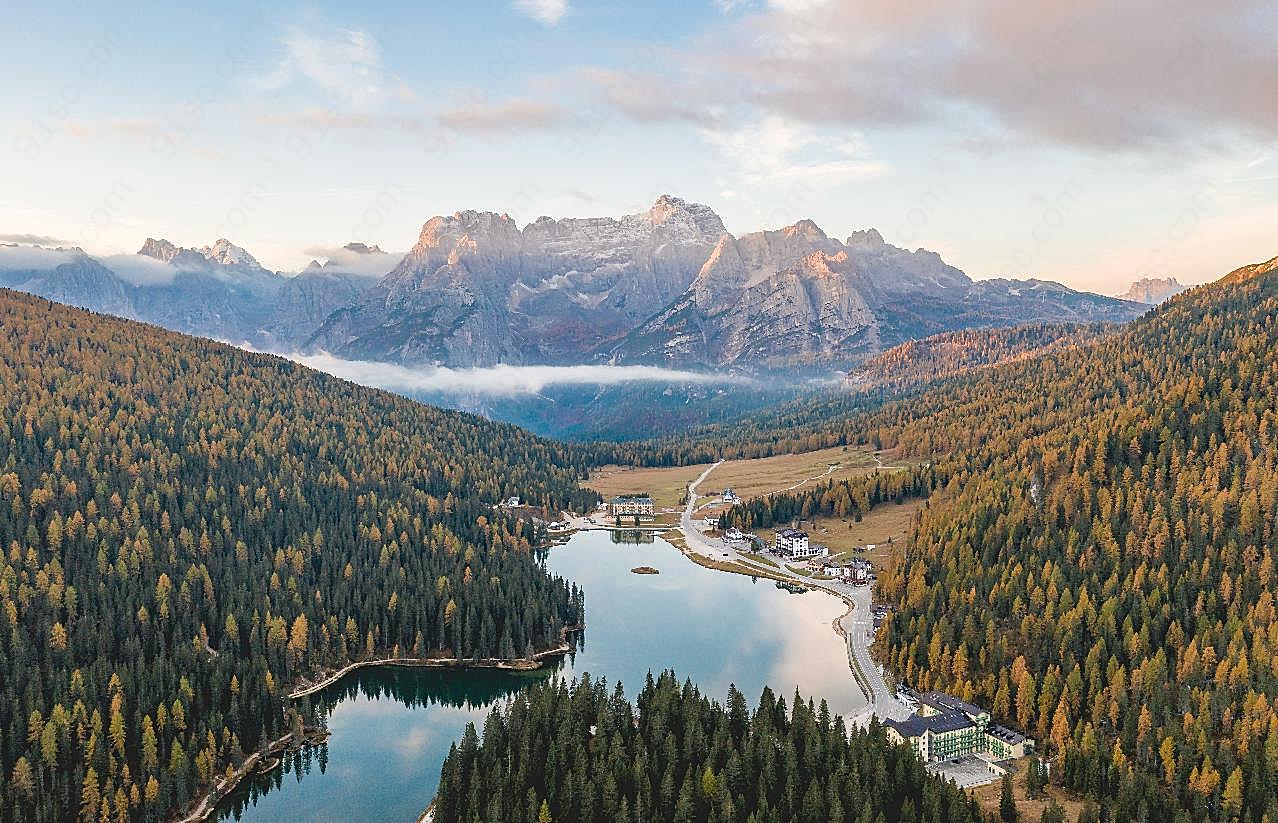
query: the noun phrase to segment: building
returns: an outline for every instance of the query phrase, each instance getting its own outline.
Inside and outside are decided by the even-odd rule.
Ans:
[[[950,759],[973,754],[982,749],[985,736],[968,717],[959,711],[933,715],[915,715],[904,721],[889,720],[884,721],[889,741],[897,743],[908,742],[925,762]]]
[[[981,755],[997,759],[1019,758],[1034,751],[1034,740],[1004,727],[990,723],[989,713],[975,705],[939,691],[930,691],[917,696],[918,709],[916,714],[904,721],[888,720],[884,722],[890,741],[909,744],[926,763],[971,755]]]
[[[651,497],[647,495],[620,495],[612,499],[608,505],[609,514],[615,517],[629,516],[644,517],[650,518],[655,516],[655,506]]]
[[[992,724],[987,727],[985,732],[987,753],[998,759],[1018,759],[1034,751],[1034,744],[1032,740],[1017,732],[997,724]]]
[[[773,550],[776,554],[793,559],[802,559],[826,556],[828,552],[828,548],[824,546],[810,543],[807,533],[796,529],[789,528],[778,531],[775,537]]]
[[[824,570],[824,574],[841,579],[853,585],[864,585],[869,583],[873,577],[872,567],[869,561],[859,558],[854,558],[844,565],[827,564]]]
[[[734,506],[739,505],[742,501],[740,497],[736,495],[732,489],[729,488],[724,490],[721,496],[724,503]]]
[[[738,550],[749,548],[753,541],[753,534],[744,533],[735,527],[731,527],[724,535],[722,539],[725,546],[729,548]]]

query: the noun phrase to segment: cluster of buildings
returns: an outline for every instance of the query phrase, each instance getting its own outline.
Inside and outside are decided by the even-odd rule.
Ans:
[[[1016,759],[1034,752],[1034,740],[990,721],[989,713],[973,704],[939,691],[930,691],[914,697],[907,693],[903,698],[916,704],[916,713],[908,719],[900,721],[889,719],[884,721],[889,741],[910,744],[921,759],[928,763],[976,755],[998,760]]]
[[[845,564],[838,564],[829,560],[818,558],[813,561],[809,561],[809,566],[815,573],[842,580],[853,585],[867,585],[876,579],[871,563],[867,560],[860,558],[854,558]]]

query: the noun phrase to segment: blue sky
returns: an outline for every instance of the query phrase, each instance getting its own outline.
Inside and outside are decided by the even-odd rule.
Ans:
[[[61,241],[104,253],[134,251],[148,235],[195,247],[226,235],[273,268],[292,269],[351,239],[405,251],[429,216],[469,208],[507,212],[522,223],[540,216],[614,215],[642,209],[663,191],[710,204],[735,234],[812,218],[833,236],[872,226],[897,245],[934,249],[975,277],[1044,277],[1111,294],[1140,276],[1172,275],[1194,283],[1278,253],[1278,170],[1271,154],[1278,127],[1278,10],[1261,2],[992,2],[784,0],[624,3],[575,0],[513,2],[340,4],[227,2],[183,9],[161,4],[18,3],[0,34],[0,69],[7,81],[0,123],[0,239]]]

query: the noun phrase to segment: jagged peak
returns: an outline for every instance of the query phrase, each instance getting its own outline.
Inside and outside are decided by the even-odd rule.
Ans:
[[[872,227],[864,230],[851,232],[846,241],[846,245],[853,247],[866,248],[870,248],[881,247],[887,245],[880,232]]]
[[[259,263],[248,251],[225,238],[219,238],[210,246],[204,247],[198,251],[208,260],[230,266],[246,265],[256,267],[260,267]]]
[[[163,238],[158,239],[147,237],[137,254],[143,256],[147,256],[165,262],[170,262],[182,251],[178,246]]]
[[[812,219],[804,218],[791,225],[782,228],[781,231],[786,237],[799,237],[816,240],[828,240],[828,236]]]
[[[652,226],[681,223],[696,229],[697,234],[718,237],[728,232],[721,218],[712,208],[705,204],[694,202],[669,194],[661,194],[654,202],[644,216]]]

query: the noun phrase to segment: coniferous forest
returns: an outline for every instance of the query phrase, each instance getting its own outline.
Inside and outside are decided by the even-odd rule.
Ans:
[[[515,494],[534,505],[562,507],[594,498],[577,488],[581,457],[517,429],[434,409],[315,373],[285,361],[5,292],[0,293],[0,764],[0,819],[9,821],[158,820],[183,806],[247,755],[289,732],[289,686],[314,671],[376,656],[519,658],[560,643],[562,627],[580,623],[584,601],[576,588],[547,575],[530,550],[541,537],[530,523],[499,514],[490,504]]]
[[[1278,527],[1278,262],[1243,268],[1217,283],[1185,294],[1096,342],[942,381],[923,393],[850,416],[826,406],[827,422],[809,420],[789,431],[790,442],[861,444],[930,463],[934,491],[906,547],[907,562],[888,568],[878,584],[878,595],[897,606],[880,639],[883,659],[901,679],[921,689],[940,688],[981,703],[1038,738],[1057,766],[1052,779],[1078,794],[1100,800],[1117,819],[1278,820],[1278,578],[1274,570]],[[832,486],[750,503],[727,521],[762,525],[809,513],[828,513],[844,491]],[[732,447],[765,448],[779,437]]]
[[[852,732],[826,706],[795,694],[789,703],[766,688],[752,711],[742,693],[731,687],[724,706],[710,699],[689,682],[680,683],[673,672],[650,676],[632,705],[619,683],[613,688],[586,675],[571,683],[560,679],[526,690],[489,714],[481,738],[471,725],[444,764],[434,811],[438,822],[525,821],[576,823],[843,823],[961,823],[985,820],[977,804],[952,784],[931,776],[909,748],[889,745],[880,726]]]

